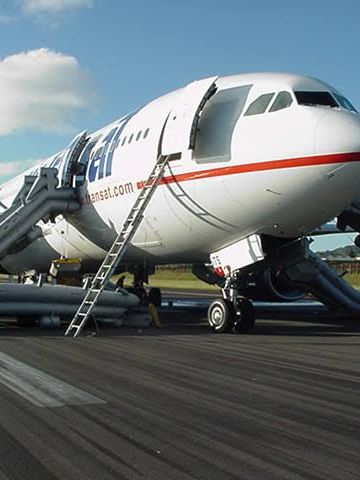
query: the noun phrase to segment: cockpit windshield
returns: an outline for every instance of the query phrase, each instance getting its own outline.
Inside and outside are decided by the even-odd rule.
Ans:
[[[342,108],[343,106],[343,108],[357,113],[357,110],[355,108],[348,99],[339,94],[333,93],[333,94],[339,103]]]
[[[321,91],[294,91],[295,96],[297,101],[299,105],[312,106],[324,106],[334,108],[343,108],[350,111],[357,112],[354,106],[343,96],[333,92]]]
[[[295,96],[297,101],[299,105],[314,106],[326,106],[334,108],[340,107],[339,106],[334,97],[329,92],[323,91],[294,91]]]

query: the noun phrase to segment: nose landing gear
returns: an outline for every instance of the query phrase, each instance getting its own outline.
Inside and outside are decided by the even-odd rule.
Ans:
[[[210,326],[215,333],[227,333],[234,330],[239,333],[249,333],[253,327],[255,322],[255,310],[251,301],[242,297],[238,297],[236,288],[232,284],[231,287],[224,287],[223,292],[224,298],[215,300],[209,307],[207,315],[208,321]]]

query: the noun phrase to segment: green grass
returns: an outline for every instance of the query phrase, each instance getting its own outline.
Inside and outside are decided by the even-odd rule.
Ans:
[[[158,270],[154,275],[149,276],[149,287],[169,288],[180,289],[187,289],[211,291],[219,291],[219,287],[209,285],[199,280],[191,272],[179,272],[172,270]],[[347,274],[344,278],[347,282],[355,288],[360,290],[360,274]],[[126,286],[130,286],[132,282],[132,275],[125,273],[126,278],[125,283]],[[112,277],[114,282],[115,282],[119,276]]]
[[[206,290],[218,291],[220,287],[209,285],[199,280],[191,272],[179,272],[171,270],[158,270],[154,275],[149,276],[149,287],[183,289]],[[124,274],[126,278],[124,284],[126,286],[130,286],[132,282],[132,275],[126,273]],[[122,275],[115,275],[112,280],[115,281]]]
[[[345,280],[356,289],[360,289],[360,274],[346,274],[344,277]]]

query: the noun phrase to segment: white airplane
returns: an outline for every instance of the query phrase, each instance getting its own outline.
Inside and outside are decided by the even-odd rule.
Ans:
[[[57,168],[60,186],[72,182],[82,207],[75,212],[57,216],[54,223],[39,221],[42,235],[25,248],[1,259],[1,267],[5,272],[18,273],[31,269],[47,273],[53,259],[60,257],[81,257],[84,271],[94,271],[113,242],[145,181],[160,155],[169,156],[169,163],[123,261],[123,266],[140,266],[145,276],[154,264],[187,263],[197,265],[194,270],[200,277],[212,281],[224,275],[223,299],[214,302],[209,311],[209,322],[215,331],[228,331],[235,324],[238,330],[250,330],[254,320],[251,304],[241,296],[251,288],[256,271],[267,272],[266,288],[279,297],[294,298],[296,289],[279,280],[275,272],[294,264],[294,251],[304,259],[307,255],[303,239],[307,234],[344,211],[360,193],[360,116],[348,100],[330,85],[313,78],[289,74],[258,73],[202,79],[159,98],[92,134],[80,133],[66,149],[45,160],[37,167],[2,185],[0,199],[3,208],[9,208],[23,184],[25,175],[38,175],[41,167]],[[78,164],[74,177],[69,166],[74,153]],[[218,277],[199,266],[211,263]]]

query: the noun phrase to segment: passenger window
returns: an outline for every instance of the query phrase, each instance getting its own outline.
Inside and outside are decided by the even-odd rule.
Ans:
[[[274,93],[268,93],[260,96],[254,101],[251,103],[247,110],[244,116],[248,116],[260,114],[265,112],[268,106],[274,95]]]
[[[292,98],[290,93],[286,91],[283,91],[278,94],[268,112],[272,112],[287,108],[292,104]]]
[[[127,137],[125,136],[122,142],[121,146],[125,146],[124,145],[126,141]]]
[[[136,137],[136,141],[138,141],[140,138],[142,132],[140,131],[139,131]]]
[[[149,133],[149,128],[147,128],[144,133],[143,138],[146,139]]]
[[[131,143],[134,135],[132,134],[131,134],[128,141],[129,145]]]

